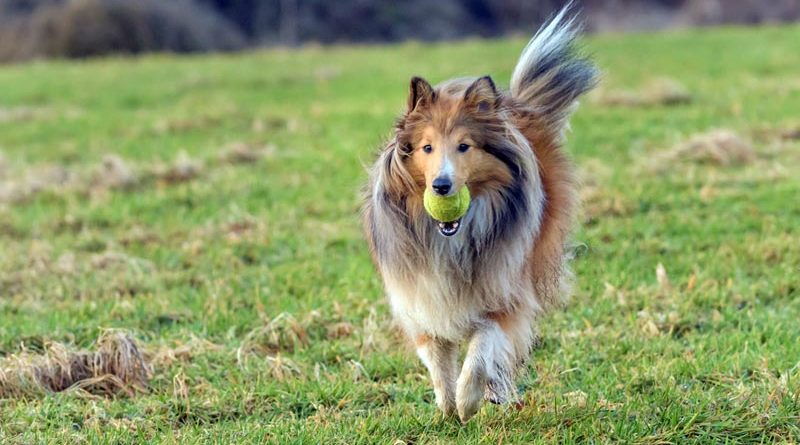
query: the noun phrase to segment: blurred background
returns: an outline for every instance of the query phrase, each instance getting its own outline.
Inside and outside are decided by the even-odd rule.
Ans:
[[[0,62],[11,62],[42,58],[79,58],[116,53],[131,54],[156,51],[179,52],[233,51],[260,46],[291,46],[312,43],[392,42],[412,39],[429,41],[455,39],[474,36],[487,37],[518,33],[529,33],[566,2],[555,0],[409,0],[401,2],[390,0],[14,0],[0,0]],[[754,24],[796,21],[800,16],[800,0],[584,0],[575,3],[583,9],[587,32],[629,31],[729,24]]]

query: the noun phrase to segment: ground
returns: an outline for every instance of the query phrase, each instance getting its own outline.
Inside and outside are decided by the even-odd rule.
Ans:
[[[438,415],[424,368],[391,325],[379,278],[373,271],[359,225],[359,190],[376,150],[404,105],[408,78],[419,73],[435,83],[454,76],[490,74],[504,85],[525,39],[389,46],[316,48],[191,57],[153,56],[81,62],[39,62],[0,69],[0,443],[205,443],[209,441],[296,443],[530,443],[542,442],[743,443],[800,442],[800,94],[800,27],[779,28],[727,29],[589,37],[584,43],[603,71],[601,88],[584,100],[573,121],[567,147],[582,171],[584,207],[574,241],[576,285],[570,304],[541,320],[541,345],[533,352],[528,376],[520,380],[522,403],[514,408],[487,406],[466,426]],[[113,357],[99,353],[108,338],[130,339],[143,355],[138,384],[107,377],[58,393],[47,392],[29,376],[51,372],[75,357]]]

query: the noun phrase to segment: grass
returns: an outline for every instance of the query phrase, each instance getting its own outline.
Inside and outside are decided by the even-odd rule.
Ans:
[[[408,78],[419,73],[436,82],[455,76],[489,73],[505,84],[523,40],[269,51],[237,55],[189,57],[154,56],[84,62],[42,62],[0,69],[0,371],[27,356],[90,350],[109,332],[129,332],[153,369],[146,391],[108,395],[84,386],[46,395],[34,393],[0,399],[0,443],[197,443],[218,442],[333,443],[529,443],[552,442],[726,443],[800,442],[800,176],[800,142],[793,136],[800,125],[800,27],[790,27],[597,36],[586,41],[604,72],[602,91],[584,101],[574,119],[568,147],[583,171],[585,208],[577,234],[576,293],[569,306],[541,321],[542,345],[533,354],[521,409],[487,406],[465,427],[436,413],[425,370],[394,330],[358,224],[359,191],[367,165],[404,103]],[[725,165],[701,156],[681,156],[681,147],[719,127],[752,146],[752,157]],[[660,78],[681,95],[677,101],[646,91]]]

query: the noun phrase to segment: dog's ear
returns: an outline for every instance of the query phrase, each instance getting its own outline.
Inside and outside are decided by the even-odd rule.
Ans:
[[[415,76],[411,80],[408,101],[408,113],[420,108],[430,105],[433,101],[434,97],[434,91],[431,85],[423,78]]]
[[[494,110],[497,106],[499,98],[495,85],[490,76],[484,76],[474,81],[466,90],[464,96],[464,103],[469,107],[481,112]]]

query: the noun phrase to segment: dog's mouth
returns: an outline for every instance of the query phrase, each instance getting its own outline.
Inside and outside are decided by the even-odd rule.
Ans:
[[[461,219],[450,222],[438,222],[438,228],[440,233],[444,236],[449,237],[455,235],[459,231],[461,224]]]

